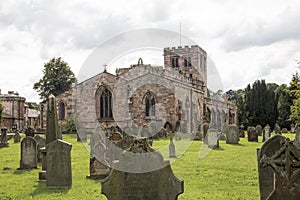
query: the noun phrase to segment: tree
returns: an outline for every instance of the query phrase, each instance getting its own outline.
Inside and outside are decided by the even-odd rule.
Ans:
[[[239,124],[246,126],[248,125],[247,115],[245,103],[245,90],[241,89],[237,89],[239,90],[230,90],[226,92],[226,95],[229,101],[233,102],[237,107],[237,112]]]
[[[268,124],[272,127],[275,125],[277,117],[277,100],[275,96],[275,91],[278,86],[277,84],[272,83],[266,84],[264,80],[258,80],[253,83],[253,84],[251,88],[250,83],[245,90],[245,106],[246,118],[248,122],[248,125],[256,125],[261,124],[259,125],[264,126]]]
[[[50,94],[52,94],[56,96],[70,89],[75,82],[76,84],[76,79],[74,74],[71,70],[68,64],[61,59],[61,57],[57,58],[52,58],[49,62],[44,64],[43,75],[43,76],[38,82],[34,83],[33,89],[39,92],[40,98],[44,100],[47,99]]]
[[[281,128],[289,128],[291,123],[289,119],[291,114],[290,109],[292,103],[289,92],[289,89],[286,84],[282,84],[275,90],[275,94],[278,101],[277,106],[278,113],[277,122]]]
[[[290,116],[290,120],[295,123],[300,123],[300,113],[299,115],[300,107],[300,77],[297,71],[293,76],[291,81],[290,84],[289,90],[290,96],[292,100],[293,103],[291,107],[290,108],[291,115]],[[299,68],[300,66],[300,62],[298,60],[297,64]]]
[[[64,129],[69,132],[77,132],[75,121],[74,117],[75,116],[71,115],[67,122],[64,126]]]

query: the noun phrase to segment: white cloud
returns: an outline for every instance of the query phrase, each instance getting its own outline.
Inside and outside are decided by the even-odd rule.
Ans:
[[[300,59],[299,51],[300,37],[300,27],[298,23],[300,19],[299,9],[300,4],[299,0],[248,0],[241,2],[237,0],[230,0],[225,2],[220,0],[188,1],[181,0],[177,1],[154,1],[142,0],[120,1],[115,0],[105,1],[85,1],[77,0],[71,1],[47,0],[8,1],[0,0],[0,87],[3,93],[7,90],[16,90],[30,101],[38,101],[38,96],[32,89],[33,83],[41,77],[43,64],[51,58],[60,56],[69,63],[73,71],[77,74],[90,52],[98,45],[122,32],[140,28],[158,28],[179,31],[179,22],[181,22],[182,34],[191,38],[207,51],[213,60],[223,81],[224,89],[243,87],[257,79],[265,78],[269,82],[288,83],[292,73],[296,71],[294,59]],[[104,62],[99,61],[98,66],[102,66]]]

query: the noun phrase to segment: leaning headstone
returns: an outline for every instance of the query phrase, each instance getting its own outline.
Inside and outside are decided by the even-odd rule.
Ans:
[[[72,145],[66,142],[59,139],[56,140],[46,145],[47,155],[47,163],[46,182],[46,186],[52,188],[70,188],[72,185],[72,180],[71,159],[71,153]]]
[[[20,132],[16,132],[14,136],[14,143],[20,143],[21,137],[19,133]]]
[[[183,193],[183,181],[179,179],[173,174],[169,161],[164,161],[162,155],[149,146],[145,138],[137,138],[129,149],[122,154],[119,161],[114,163],[114,165],[109,177],[102,181],[101,193],[111,200],[175,200],[179,195]]]
[[[261,136],[262,134],[262,126],[258,124],[255,128],[258,135]]]
[[[298,200],[300,196],[300,180],[299,169],[300,151],[295,147],[294,142],[290,141],[289,139],[277,134],[265,142],[260,150],[258,150],[258,168],[259,180],[260,196],[262,200],[282,200],[286,199],[291,200]]]
[[[258,135],[255,128],[253,127],[248,127],[248,141],[251,142],[258,142]]]
[[[263,132],[263,137],[262,142],[264,142],[270,138],[271,137],[271,133],[270,126],[268,124],[264,127]]]
[[[275,134],[281,134],[281,130],[280,126],[276,123],[274,127],[274,130]]]
[[[239,128],[235,125],[228,125],[226,133],[226,143],[229,144],[238,144],[239,140]]]
[[[9,145],[7,141],[7,128],[6,127],[2,127],[1,130],[1,135],[0,148],[3,147],[8,147]]]
[[[20,167],[17,169],[30,169],[37,168],[37,146],[36,142],[34,138],[29,136],[27,136],[22,140],[21,145],[21,154]]]
[[[219,136],[216,130],[214,129],[209,129],[206,138],[207,136],[207,142],[208,148],[219,148],[219,141],[218,136]]]
[[[172,158],[176,158],[176,155],[175,146],[173,142],[174,133],[170,133],[170,137],[169,152],[169,157]]]

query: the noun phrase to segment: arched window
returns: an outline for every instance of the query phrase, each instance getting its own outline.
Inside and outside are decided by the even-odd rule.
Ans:
[[[145,115],[146,117],[155,116],[155,103],[156,105],[155,96],[152,94],[154,93],[148,92],[145,95],[145,111],[146,115]]]
[[[65,118],[65,106],[64,102],[61,101],[59,104],[59,120],[64,120]]]
[[[100,114],[99,118],[102,119],[112,118],[113,117],[112,112],[112,94],[106,87],[102,92],[100,96],[100,99],[99,104],[100,102],[99,109],[100,107],[99,114]]]

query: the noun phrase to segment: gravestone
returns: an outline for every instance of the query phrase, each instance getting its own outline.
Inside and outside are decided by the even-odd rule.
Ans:
[[[33,128],[29,127],[25,130],[25,135],[27,136],[34,137],[35,133],[35,130]]]
[[[107,147],[105,137],[106,137],[104,131],[101,129],[97,129],[97,131],[93,133],[90,139],[91,151],[90,166],[90,175],[86,177],[89,178],[96,179],[100,178],[104,178],[108,176],[110,172],[110,169],[109,158],[106,157],[107,149]]]
[[[47,161],[46,182],[46,186],[52,188],[68,188],[72,187],[72,180],[71,159],[71,153],[72,145],[66,142],[59,139],[56,140],[46,145],[47,155]]]
[[[35,135],[35,137],[34,137],[37,143],[37,147],[38,155],[37,153],[38,161],[38,162],[42,162],[42,157],[43,157],[42,153],[43,155],[41,148],[44,148],[46,144],[46,140],[42,137],[39,135]]]
[[[226,132],[226,143],[229,144],[238,144],[239,140],[239,128],[235,125],[228,125]]]
[[[9,145],[7,141],[7,128],[6,127],[2,127],[1,130],[1,137],[0,148],[3,147],[8,147]]]
[[[20,132],[16,132],[14,135],[14,143],[20,143],[21,137],[19,133]]]
[[[255,128],[258,135],[261,136],[262,134],[262,126],[258,124]]]
[[[248,127],[248,141],[251,142],[258,142],[258,135],[255,128],[253,127]]]
[[[262,142],[264,142],[270,138],[271,137],[271,133],[270,126],[268,124],[264,127],[263,131],[263,135]]]
[[[292,124],[290,126],[290,131],[291,133],[295,133],[295,126],[296,125]]]
[[[286,133],[284,134],[288,133],[288,132],[287,128],[282,128],[281,133]]]
[[[29,136],[27,136],[22,140],[21,145],[21,153],[20,168],[17,169],[30,169],[37,168],[37,146],[36,142],[34,138]]]
[[[173,142],[174,133],[170,133],[170,137],[169,152],[169,158],[176,158],[177,156],[176,155],[175,146]]]
[[[277,134],[266,141],[258,152],[258,172],[259,178],[260,200],[298,200],[300,196],[300,176],[299,172],[300,168],[299,162],[300,158],[300,151],[294,146],[294,142],[289,140],[289,139]]]
[[[203,126],[203,142],[204,144],[208,144],[207,141],[207,135],[209,128],[209,123],[204,123]]]
[[[242,129],[240,129],[239,132],[239,137],[241,138],[245,138],[245,131]]]
[[[281,134],[281,130],[280,126],[276,123],[274,127],[274,130],[275,134]]]
[[[45,140],[46,145],[49,144],[52,142],[57,140],[59,132],[58,131],[58,122],[56,104],[56,100],[55,96],[51,94],[48,98],[47,107],[47,121],[46,138],[46,142]],[[42,156],[42,170],[43,171],[39,172],[39,181],[45,181],[46,177],[47,163],[47,149],[45,145],[45,148],[42,148],[41,152]]]
[[[175,200],[179,195],[183,193],[183,181],[179,179],[173,174],[169,161],[164,161],[162,155],[156,151],[146,142],[146,138],[136,138],[132,144],[128,151],[124,151],[119,161],[115,162],[112,170],[110,174],[106,179],[102,181],[101,193],[105,195],[110,200]]]
[[[216,130],[214,129],[209,129],[206,138],[207,136],[207,142],[208,148],[219,148],[219,143],[218,136],[219,136]]]

